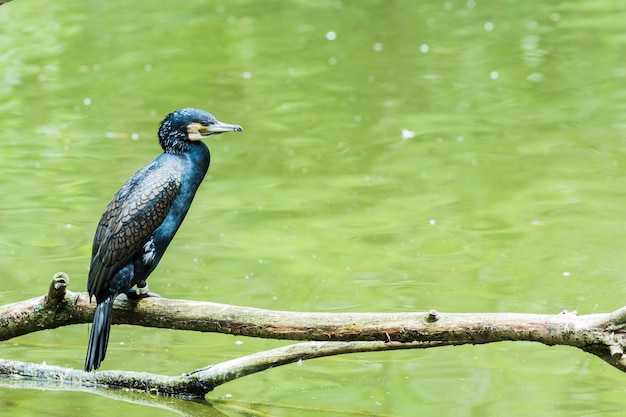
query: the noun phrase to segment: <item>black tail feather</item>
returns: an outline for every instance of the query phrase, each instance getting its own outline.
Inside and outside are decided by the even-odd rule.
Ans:
[[[93,369],[98,369],[105,357],[108,343],[111,324],[112,312],[114,297],[109,297],[97,305],[92,325],[85,365],[85,371],[89,372]]]

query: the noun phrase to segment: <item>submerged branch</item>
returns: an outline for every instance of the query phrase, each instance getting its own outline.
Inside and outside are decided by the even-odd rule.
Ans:
[[[217,332],[241,336],[303,341],[310,341],[254,354],[215,365],[177,377],[113,371],[86,373],[82,371],[0,360],[0,374],[58,381],[83,385],[105,385],[180,396],[198,397],[204,395],[216,386],[236,378],[284,364],[325,356],[357,352],[423,348],[467,344],[480,344],[504,341],[532,341],[550,345],[565,345],[575,347],[598,356],[616,368],[626,372],[624,350],[626,343],[626,307],[611,313],[579,316],[573,312],[553,315],[512,313],[441,313],[436,311],[403,313],[323,313],[276,311],[201,302],[148,297],[137,302],[119,296],[114,305],[113,323],[206,332]],[[87,294],[65,291],[68,282],[66,274],[57,274],[51,285],[48,295],[0,307],[0,341],[37,331],[92,321],[95,303],[89,303]]]
[[[166,376],[157,374],[123,371],[102,371],[88,373],[80,370],[0,359],[0,375],[30,379],[80,387],[100,387],[130,389],[160,395],[168,395],[186,398],[201,398],[216,387],[232,380],[266,370],[270,368],[320,357],[350,353],[433,347],[442,344],[438,343],[333,342],[305,342],[257,353],[206,367],[178,376]]]

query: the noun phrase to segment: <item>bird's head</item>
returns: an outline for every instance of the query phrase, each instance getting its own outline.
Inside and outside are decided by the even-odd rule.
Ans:
[[[243,130],[241,126],[223,123],[218,121],[213,115],[205,111],[193,108],[187,108],[172,112],[161,122],[158,134],[160,144],[165,152],[174,153],[180,153],[188,150],[191,142],[200,140],[208,136],[231,131],[235,131],[239,132]]]

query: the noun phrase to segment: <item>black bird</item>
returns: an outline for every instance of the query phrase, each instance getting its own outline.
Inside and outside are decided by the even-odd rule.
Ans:
[[[209,148],[200,140],[208,136],[225,132],[243,130],[240,126],[222,123],[209,113],[198,109],[188,108],[172,112],[161,122],[158,134],[159,141],[164,153],[134,174],[115,195],[100,219],[94,238],[87,286],[90,298],[95,297],[97,302],[85,364],[85,372],[98,368],[105,357],[110,332],[113,302],[118,295],[124,293],[133,296],[158,296],[149,292],[146,280],[158,264],[182,222],[207,171],[210,163]]]

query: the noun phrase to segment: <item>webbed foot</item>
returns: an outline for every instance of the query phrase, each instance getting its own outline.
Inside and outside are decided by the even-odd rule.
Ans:
[[[159,298],[162,297],[158,294],[150,291],[147,285],[143,287],[136,287],[132,288],[126,292],[126,296],[130,299],[134,299],[136,300],[148,297],[155,297]]]

